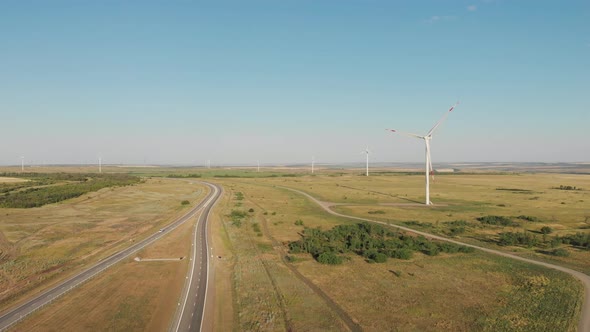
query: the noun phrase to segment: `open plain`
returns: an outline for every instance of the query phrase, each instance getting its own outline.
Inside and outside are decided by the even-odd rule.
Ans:
[[[355,170],[327,170],[311,176],[301,169],[275,169],[258,173],[250,169],[128,169],[129,174],[143,173],[144,182],[131,186],[105,189],[59,203],[31,209],[0,209],[5,248],[15,248],[2,262],[5,309],[84,266],[162,227],[184,211],[183,199],[194,203],[204,195],[203,187],[195,183],[198,178],[224,186],[223,200],[214,208],[211,218],[213,268],[206,322],[213,330],[290,330],[507,331],[576,331],[583,299],[583,285],[569,274],[479,251],[460,253],[418,251],[406,259],[389,258],[382,263],[350,251],[336,252],[344,259],[340,265],[321,264],[312,254],[291,252],[290,244],[317,227],[325,232],[339,225],[356,225],[359,221],[331,215],[307,197],[288,188],[308,193],[339,213],[411,228],[470,244],[491,248],[589,273],[590,250],[572,238],[590,233],[588,209],[590,176],[584,174],[468,173],[437,175],[432,187],[432,207],[423,207],[423,175],[385,171],[366,177]],[[99,329],[131,331],[168,329],[186,272],[187,260],[139,262],[129,258],[19,323],[19,328],[30,330],[53,330],[64,321],[70,329],[85,330]],[[141,258],[164,258],[188,256],[191,229],[187,223],[138,254]],[[528,242],[504,243],[502,235],[521,233]],[[43,262],[64,262],[55,269],[36,268],[40,256]],[[19,288],[15,271],[30,281]],[[81,316],[91,309],[92,315]],[[412,238],[412,232],[401,232]]]

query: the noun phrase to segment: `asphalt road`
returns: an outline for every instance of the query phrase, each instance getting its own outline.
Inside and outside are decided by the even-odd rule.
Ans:
[[[173,322],[171,330],[175,332],[180,331],[201,331],[202,329],[207,293],[209,274],[208,266],[209,262],[209,255],[207,235],[207,223],[210,212],[215,203],[222,193],[222,189],[219,185],[208,183],[204,183],[211,187],[212,197],[209,199],[213,202],[207,205],[200,215],[197,223],[195,227],[191,250],[190,264],[184,289],[178,305],[178,309]]]
[[[590,276],[580,272],[568,268],[553,264],[526,258],[500,251],[460,242],[440,236],[415,230],[402,226],[395,225],[370,219],[342,214],[331,210],[330,206],[335,205],[328,202],[323,202],[304,192],[291,188],[285,187],[281,187],[301,194],[307,197],[314,202],[319,205],[330,214],[341,217],[380,224],[400,229],[430,238],[470,247],[493,254],[518,260],[533,264],[538,265],[568,273],[582,282],[585,290],[584,299],[578,325],[578,332],[590,332]]]
[[[207,184],[212,190],[202,201],[182,217],[143,240],[136,243],[132,246],[110,256],[77,274],[25,302],[2,313],[0,317],[0,331],[3,331],[40,308],[49,304],[54,300],[115,264],[154,242],[173,230],[191,218],[204,207],[210,208],[212,202],[219,196],[218,189],[214,190],[212,185]]]

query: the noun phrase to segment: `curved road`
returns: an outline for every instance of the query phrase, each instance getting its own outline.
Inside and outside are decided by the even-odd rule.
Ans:
[[[583,283],[585,291],[584,300],[578,327],[578,332],[590,332],[590,276],[580,272],[564,267],[518,256],[500,251],[486,248],[457,241],[436,235],[423,232],[402,226],[394,225],[379,221],[353,216],[342,214],[334,211],[330,209],[331,203],[320,201],[307,193],[288,187],[276,186],[288,190],[296,192],[305,196],[315,203],[322,207],[324,210],[333,215],[346,218],[375,223],[393,227],[431,238],[474,248],[485,252],[526,262],[565,272],[575,277]]]
[[[199,211],[205,207],[210,207],[211,203],[215,197],[216,193],[212,190],[203,200],[186,214],[174,222],[161,229],[160,231],[135,244],[108,257],[68,279],[61,282],[31,299],[3,313],[0,317],[0,331],[5,330],[30,314],[44,306],[50,303],[54,300],[115,264],[154,242],[173,230],[191,218]]]
[[[207,222],[211,210],[221,195],[222,189],[220,185],[205,182],[201,182],[211,187],[211,195],[209,199],[212,203],[207,205],[200,215],[195,227],[192,246],[191,259],[191,264],[188,271],[184,289],[172,326],[171,331],[201,331],[205,309],[209,276],[208,261],[209,254],[207,236]]]

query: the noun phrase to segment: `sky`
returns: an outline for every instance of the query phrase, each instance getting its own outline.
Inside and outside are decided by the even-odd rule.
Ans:
[[[317,163],[362,162],[367,144],[375,162],[423,162],[424,142],[385,131],[386,127],[424,135],[458,99],[460,103],[434,135],[432,146],[433,163],[444,162],[590,162],[590,140],[587,133],[590,122],[590,1],[502,0],[386,0],[112,1],[54,1],[0,0],[0,165],[18,165],[23,155],[27,164],[95,163],[99,155],[105,164],[207,164],[269,164],[308,163],[314,157]]]

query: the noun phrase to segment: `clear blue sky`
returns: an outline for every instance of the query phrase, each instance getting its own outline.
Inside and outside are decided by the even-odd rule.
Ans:
[[[101,154],[106,163],[180,163],[204,164],[208,158],[214,163],[272,163],[307,162],[314,155],[319,162],[363,161],[360,151],[368,144],[376,161],[393,162],[423,161],[423,142],[389,134],[384,127],[424,134],[458,98],[461,103],[433,138],[433,162],[472,161],[590,161],[590,139],[587,133],[590,122],[590,2],[542,0],[414,1],[354,0],[178,1],[0,1],[0,164],[18,164],[22,154],[28,162],[67,163],[92,162]]]

